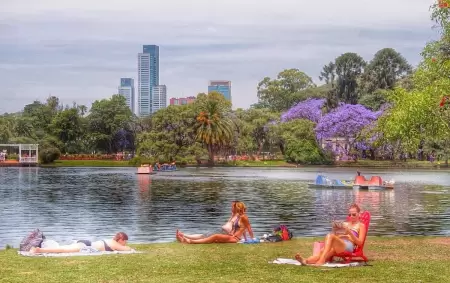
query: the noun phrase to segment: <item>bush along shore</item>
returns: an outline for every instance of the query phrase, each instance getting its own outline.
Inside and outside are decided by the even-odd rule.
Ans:
[[[1,282],[29,282],[31,277],[33,282],[80,282],[196,282],[239,282],[244,283],[262,282],[309,282],[313,283],[336,282],[340,280],[347,282],[369,282],[373,283],[398,282],[422,282],[445,283],[450,277],[450,271],[448,267],[450,238],[446,237],[433,237],[409,236],[407,237],[368,237],[365,247],[365,253],[369,259],[369,266],[346,268],[304,267],[300,266],[270,264],[275,258],[292,258],[298,252],[306,256],[311,255],[314,241],[320,240],[316,238],[295,238],[290,241],[275,243],[247,244],[222,244],[188,245],[176,243],[132,245],[136,250],[144,252],[140,254],[67,257],[62,258],[34,257],[20,257],[15,249],[0,250],[0,264]]]

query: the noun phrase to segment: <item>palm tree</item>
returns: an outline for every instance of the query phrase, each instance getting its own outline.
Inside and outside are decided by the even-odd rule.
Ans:
[[[231,121],[226,115],[226,110],[227,104],[223,102],[224,98],[217,99],[217,95],[209,94],[200,104],[200,109],[201,111],[196,118],[197,122],[197,127],[196,131],[197,135],[197,139],[206,145],[209,155],[209,163],[214,165],[214,155],[216,150],[229,144],[233,138],[233,129]]]

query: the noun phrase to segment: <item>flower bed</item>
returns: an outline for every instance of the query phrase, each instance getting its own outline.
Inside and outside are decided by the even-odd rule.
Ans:
[[[71,155],[67,154],[65,155],[61,155],[59,159],[60,160],[120,160],[124,159],[122,155],[110,154],[100,155],[102,154],[73,154]]]

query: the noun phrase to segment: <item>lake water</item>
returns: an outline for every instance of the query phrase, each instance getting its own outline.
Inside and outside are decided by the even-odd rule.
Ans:
[[[287,224],[296,236],[312,236],[325,235],[330,229],[330,220],[346,218],[348,204],[358,202],[362,208],[372,213],[372,220],[368,235],[450,235],[450,171],[384,170],[363,169],[363,174],[367,176],[378,174],[387,180],[394,179],[396,183],[395,191],[362,191],[350,189],[328,190],[309,189],[307,185],[321,172],[332,178],[352,180],[356,172],[352,169],[329,168],[259,169],[233,168],[189,168],[174,172],[159,173],[152,176],[135,174],[137,168],[0,168],[0,249],[7,244],[17,247],[21,240],[31,229],[41,228],[47,237],[64,243],[76,239],[88,239],[109,238],[119,231],[124,231],[129,234],[131,243],[174,241],[177,227],[185,232],[208,232],[221,226],[230,217],[230,204],[234,199],[246,202],[252,226],[257,237],[269,232],[277,224]]]

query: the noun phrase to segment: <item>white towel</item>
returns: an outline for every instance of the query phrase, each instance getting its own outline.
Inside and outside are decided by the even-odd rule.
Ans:
[[[348,267],[363,266],[367,264],[364,262],[353,262],[345,264],[346,263],[339,263],[329,262],[331,263],[325,263],[322,267],[340,268],[341,267]],[[301,265],[302,265],[300,262],[294,259],[278,258],[273,261],[272,261],[268,263],[281,264]]]
[[[79,252],[67,253],[33,253],[22,251],[18,251],[18,254],[23,256],[34,257],[61,257],[82,256],[90,256],[109,255],[126,254],[130,254],[143,253],[135,250],[129,251],[114,251],[110,252],[106,251],[98,251],[92,248],[93,249],[83,249]],[[90,247],[85,247],[88,248]]]

